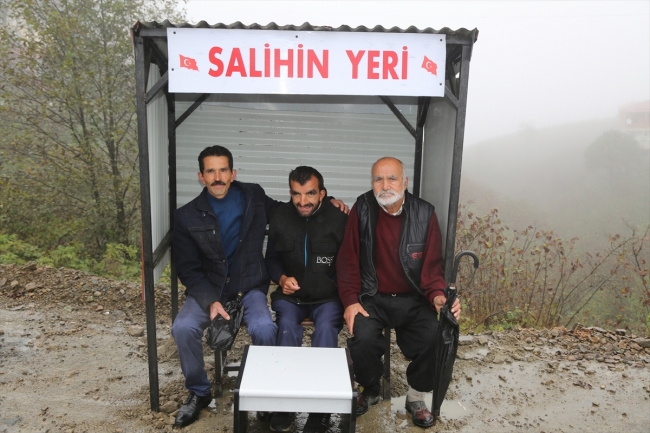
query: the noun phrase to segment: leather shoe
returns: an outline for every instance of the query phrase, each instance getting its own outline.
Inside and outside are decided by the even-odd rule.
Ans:
[[[206,396],[199,396],[192,392],[191,392],[180,408],[175,419],[174,427],[184,427],[192,423],[198,419],[201,410],[209,405],[212,400],[212,396],[210,394]]]
[[[325,433],[329,427],[329,423],[331,414],[327,413],[310,413],[304,426],[303,433]]]
[[[380,400],[379,395],[374,396],[365,394],[360,392],[357,397],[357,402],[356,415],[359,416],[365,414],[369,409],[369,405],[376,405]]]
[[[411,402],[407,400],[405,406],[406,410],[412,415],[412,420],[415,425],[420,427],[425,428],[431,427],[435,423],[435,419],[432,414],[428,409],[423,401],[417,401]]]
[[[295,413],[289,412],[275,412],[271,418],[269,427],[271,431],[276,432],[289,432],[294,422]]]
[[[257,411],[256,414],[256,419],[262,422],[266,422],[270,420],[273,414],[273,412],[263,411]]]

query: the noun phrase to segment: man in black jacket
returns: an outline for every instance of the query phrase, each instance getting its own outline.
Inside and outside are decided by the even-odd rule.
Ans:
[[[211,402],[210,382],[204,367],[202,344],[203,332],[217,315],[230,319],[222,304],[234,298],[239,292],[243,293],[243,319],[254,344],[272,346],[276,343],[277,326],[272,320],[267,303],[269,279],[263,256],[263,243],[269,215],[278,202],[268,197],[258,184],[236,182],[232,153],[221,145],[205,148],[199,155],[199,180],[205,187],[199,196],[175,211],[173,241],[174,259],[179,278],[185,287],[187,298],[172,326],[172,334],[177,344],[181,366],[189,396],[178,412],[174,426],[182,427],[192,423],[198,418],[200,410]]]
[[[350,214],[337,260],[339,294],[345,309],[344,318],[352,336],[348,342],[357,382],[363,389],[357,400],[357,416],[366,413],[370,405],[378,404],[380,381],[383,371],[382,357],[385,350],[385,340],[382,332],[387,326],[395,329],[397,343],[404,355],[411,361],[406,371],[408,388],[405,406],[412,416],[413,424],[426,428],[434,424],[433,416],[424,403],[424,394],[433,389],[433,352],[438,321],[435,313],[447,302],[444,293],[445,283],[441,250],[442,237],[433,205],[412,195],[407,191],[408,179],[405,175],[403,163],[396,158],[384,157],[374,163],[371,173],[372,190],[360,195]],[[460,303],[456,300],[451,311],[457,319],[460,314]]]
[[[272,307],[275,312],[278,329],[277,346],[301,347],[303,335],[302,320],[308,317],[312,319],[315,328],[311,338],[312,347],[338,347],[338,335],[343,325],[343,308],[338,295],[335,272],[335,259],[344,234],[347,216],[334,207],[326,197],[322,174],[312,167],[299,166],[289,174],[291,202],[279,206],[271,215],[266,261],[270,276],[280,286],[272,294]],[[329,424],[329,414],[314,413],[309,415],[303,433],[324,432]],[[272,431],[289,431],[294,418],[293,413],[277,413],[272,416],[270,426]]]

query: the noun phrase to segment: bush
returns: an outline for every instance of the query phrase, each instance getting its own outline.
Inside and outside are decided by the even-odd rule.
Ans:
[[[16,235],[12,234],[11,235],[0,232],[0,263],[12,263],[23,264],[27,262],[39,259],[42,254],[39,249],[39,248],[18,239]]]

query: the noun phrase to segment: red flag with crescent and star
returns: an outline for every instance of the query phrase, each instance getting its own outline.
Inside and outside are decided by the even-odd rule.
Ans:
[[[184,56],[179,54],[180,58],[180,65],[181,67],[189,69],[198,71],[199,70],[195,59],[187,57]]]
[[[432,74],[437,76],[437,64],[431,60],[426,56],[424,56],[422,67],[423,68],[428,72]]]

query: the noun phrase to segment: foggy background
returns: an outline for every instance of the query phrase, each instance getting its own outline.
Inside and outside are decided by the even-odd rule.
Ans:
[[[188,0],[186,7],[188,22],[261,24],[298,25],[308,21],[311,25],[385,27],[478,28],[479,34],[471,60],[462,179],[461,203],[468,203],[479,214],[497,206],[502,217],[511,227],[521,228],[532,225],[545,230],[554,230],[565,238],[580,237],[583,248],[596,248],[608,239],[605,235],[628,231],[628,226],[642,226],[650,223],[650,158],[644,144],[623,153],[615,142],[609,151],[623,156],[617,169],[607,166],[613,155],[600,155],[601,162],[586,163],[586,151],[606,130],[620,131],[619,108],[632,103],[650,104],[650,1],[474,1],[452,2],[440,1],[226,1]]]

